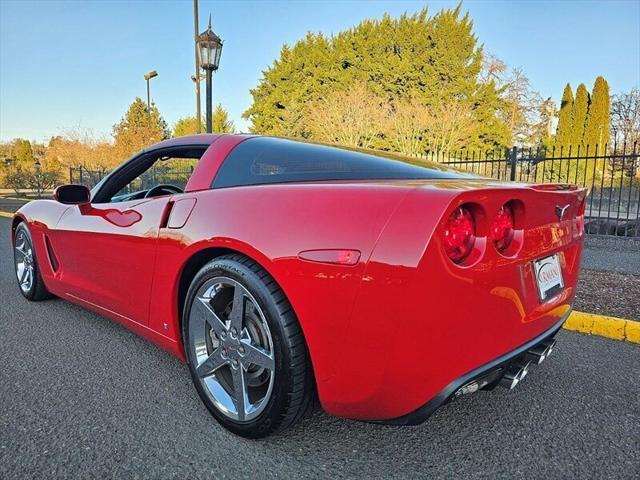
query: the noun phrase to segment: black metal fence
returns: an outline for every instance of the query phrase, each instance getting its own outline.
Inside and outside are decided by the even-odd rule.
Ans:
[[[587,187],[589,192],[585,212],[587,233],[603,235],[640,236],[640,156],[636,145],[625,145],[599,148],[581,147],[564,149],[524,148],[515,147],[506,149],[478,151],[441,152],[435,149],[419,158],[432,161],[484,176],[500,180],[542,183],[569,183]],[[135,180],[121,194],[149,188],[160,183],[169,183],[183,188],[194,169],[175,170],[164,167],[153,167]],[[71,183],[80,183],[93,188],[108,172],[104,170],[90,170],[82,167],[70,168],[69,174]]]
[[[109,170],[101,169],[92,170],[82,166],[76,167],[69,167],[69,183],[76,184],[80,184],[92,188],[103,178],[109,173]]]
[[[516,147],[492,151],[476,152],[466,151],[442,153],[437,151],[431,152],[421,158],[444,164],[476,174],[501,180],[541,183],[569,183],[585,187],[589,190],[585,209],[586,231],[593,234],[627,236],[640,236],[640,156],[637,143],[631,146],[624,144],[601,148],[580,147],[563,149],[523,148]]]

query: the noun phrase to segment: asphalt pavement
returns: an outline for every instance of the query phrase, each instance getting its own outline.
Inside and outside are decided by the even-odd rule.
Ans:
[[[640,469],[640,346],[566,331],[559,332],[559,344],[547,363],[534,369],[515,391],[497,390],[467,396],[447,405],[419,427],[391,427],[336,419],[318,411],[296,427],[274,437],[258,441],[245,440],[226,432],[211,418],[192,387],[187,368],[181,362],[112,321],[61,300],[31,303],[22,298],[14,279],[8,220],[0,218],[0,479],[55,478],[356,478],[639,478]]]

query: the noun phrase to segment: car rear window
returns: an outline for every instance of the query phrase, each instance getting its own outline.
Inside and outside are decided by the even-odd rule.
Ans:
[[[369,152],[361,150],[354,150],[273,137],[254,137],[244,141],[233,149],[222,164],[212,184],[212,188],[294,182],[344,180],[428,179],[474,178],[474,175],[459,172],[431,162],[419,161],[381,152]]]

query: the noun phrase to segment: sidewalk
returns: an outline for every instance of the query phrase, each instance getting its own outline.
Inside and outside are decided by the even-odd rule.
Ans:
[[[36,190],[30,190],[28,189],[20,190],[20,195],[16,194],[15,190],[11,189],[4,188],[0,188],[0,197],[4,196],[7,197],[15,197],[24,195],[31,197],[35,196]],[[43,195],[50,194],[54,191],[52,190],[44,192],[43,191]]]

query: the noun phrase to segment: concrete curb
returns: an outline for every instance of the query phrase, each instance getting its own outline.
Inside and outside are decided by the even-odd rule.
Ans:
[[[567,320],[562,328],[569,330],[588,334],[597,335],[616,340],[624,340],[633,343],[640,344],[640,322],[636,321],[606,316],[574,311]]]

